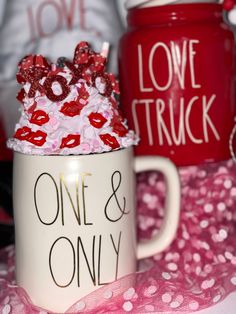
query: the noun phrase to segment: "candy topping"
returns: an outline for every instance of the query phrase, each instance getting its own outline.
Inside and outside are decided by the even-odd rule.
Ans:
[[[63,57],[58,59],[57,64],[50,63],[46,58],[40,55],[31,55],[23,58],[18,67],[17,80],[23,87],[16,98],[22,103],[22,114],[19,122],[16,126],[14,138],[8,141],[8,146],[19,152],[41,155],[55,154],[59,155],[99,153],[137,144],[138,140],[133,131],[129,131],[125,120],[121,114],[114,94],[119,94],[119,85],[113,74],[105,72],[106,59],[105,55],[94,52],[86,42],[81,42],[76,46],[73,62]]]

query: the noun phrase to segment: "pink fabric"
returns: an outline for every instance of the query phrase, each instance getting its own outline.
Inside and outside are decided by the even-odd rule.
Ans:
[[[222,300],[231,292],[236,290],[236,165],[231,161],[226,162],[179,169],[182,185],[182,212],[178,232],[175,240],[169,248],[164,252],[151,258],[140,261],[139,266],[139,272],[123,278],[112,284],[105,286],[79,301],[69,309],[66,313],[124,313],[132,311],[132,313],[190,313],[210,306]],[[138,174],[137,196],[138,200],[138,230],[139,238],[149,238],[160,226],[163,214],[165,187],[161,175],[154,172]],[[27,314],[38,313],[43,314],[50,313],[32,305],[25,291],[14,284],[14,247],[10,246],[1,251],[0,256],[0,313]]]

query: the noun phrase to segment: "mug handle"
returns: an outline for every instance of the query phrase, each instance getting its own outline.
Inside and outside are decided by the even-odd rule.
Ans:
[[[142,241],[137,245],[137,258],[140,259],[152,256],[159,253],[168,247],[171,243],[175,236],[177,229],[179,220],[180,212],[180,181],[178,173],[176,168],[174,164],[169,160],[165,158],[157,156],[153,157],[136,157],[134,163],[135,171],[136,173],[144,171],[156,170],[161,172],[164,176],[167,188],[167,192],[165,204],[165,216],[160,230],[158,234],[151,238],[150,240]]]

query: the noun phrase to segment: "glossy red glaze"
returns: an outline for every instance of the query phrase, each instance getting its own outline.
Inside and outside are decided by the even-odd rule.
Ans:
[[[235,76],[235,50],[233,33],[223,21],[222,16],[222,6],[217,4],[195,4],[169,5],[157,7],[131,9],[128,13],[128,29],[125,35],[121,38],[119,53],[119,66],[121,89],[121,101],[123,110],[129,122],[129,126],[135,129],[141,139],[139,146],[135,150],[136,155],[160,155],[168,157],[177,165],[181,166],[221,160],[230,158],[229,145],[229,136],[234,124],[235,106],[234,80]]]

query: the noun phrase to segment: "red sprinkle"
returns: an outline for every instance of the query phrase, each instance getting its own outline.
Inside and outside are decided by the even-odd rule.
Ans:
[[[28,141],[37,146],[42,146],[46,141],[47,134],[44,132],[39,130],[35,132],[31,132],[31,133],[27,139],[27,141]]]
[[[62,139],[61,143],[60,148],[66,148],[64,147],[71,148],[75,147],[79,145],[80,145],[80,135],[76,134],[69,134],[69,135],[63,138]]]
[[[32,106],[28,109],[28,113],[32,114],[36,108],[37,107],[37,103],[35,101]]]
[[[89,99],[89,94],[87,90],[86,89],[84,84],[82,84],[81,87],[76,88],[78,89],[79,97],[79,99],[82,99],[87,101],[88,97]]]
[[[106,134],[99,135],[99,136],[104,143],[104,144],[109,146],[113,149],[116,149],[120,147],[120,146],[116,138],[115,137],[110,135],[111,134],[106,133]]]
[[[117,94],[120,94],[119,84],[115,77],[112,73],[109,73],[108,76],[110,80],[112,87],[113,91]]]
[[[34,111],[31,117],[30,122],[32,123],[40,126],[48,122],[49,121],[49,117],[47,113],[42,110],[37,110],[35,111]]]
[[[17,97],[16,97],[19,102],[23,103],[23,99],[25,98],[26,94],[24,88],[22,88],[17,95]]]
[[[28,127],[24,126],[24,127],[17,129],[16,134],[15,132],[14,138],[16,138],[20,140],[28,140],[29,137],[31,133],[31,129]]]
[[[102,114],[98,113],[96,113],[92,112],[88,117],[91,125],[95,127],[96,128],[102,128],[103,126],[107,121],[107,120]]]
[[[73,116],[80,115],[81,110],[84,106],[83,105],[76,102],[76,101],[73,101],[69,102],[65,102],[62,107],[60,111],[61,112],[66,116],[75,117]]]
[[[115,123],[113,126],[113,132],[114,132],[120,136],[120,137],[124,137],[128,132],[128,130],[123,124],[119,123]]]

